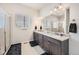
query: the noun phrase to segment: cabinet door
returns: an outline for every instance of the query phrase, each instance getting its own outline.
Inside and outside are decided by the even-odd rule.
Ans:
[[[61,42],[61,54],[64,55],[69,55],[69,40],[64,40],[66,41]]]
[[[34,32],[33,36],[34,34],[34,39],[38,44],[39,42],[39,34],[35,32]]]
[[[43,47],[46,52],[49,52],[49,42],[46,40],[44,40],[44,47]]]
[[[35,40],[35,32],[33,32],[33,40]]]
[[[36,33],[36,41],[39,45],[39,33]]]
[[[54,43],[50,42],[50,54],[56,55],[60,55],[61,54],[61,50],[60,46]]]
[[[43,41],[44,39],[44,45],[43,49],[47,52],[49,53],[50,49],[49,47],[50,45],[48,41],[49,38],[46,36],[45,35]]]
[[[39,44],[43,49],[43,35],[41,34],[39,34]]]

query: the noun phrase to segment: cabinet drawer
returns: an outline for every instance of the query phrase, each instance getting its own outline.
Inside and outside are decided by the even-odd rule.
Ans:
[[[59,41],[53,38],[46,36],[44,36],[44,40],[45,39],[52,43],[59,45],[61,45],[61,41]]]

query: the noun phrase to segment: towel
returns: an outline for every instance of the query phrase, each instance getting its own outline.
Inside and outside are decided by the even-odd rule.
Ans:
[[[76,23],[71,23],[69,28],[69,32],[76,33],[77,33],[77,27]]]

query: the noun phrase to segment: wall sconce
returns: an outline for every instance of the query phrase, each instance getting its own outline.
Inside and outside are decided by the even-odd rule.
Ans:
[[[37,30],[37,26],[35,26],[35,30]]]

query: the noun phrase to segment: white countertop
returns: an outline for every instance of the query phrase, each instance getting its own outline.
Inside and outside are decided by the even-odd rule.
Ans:
[[[45,31],[33,31],[44,35],[45,35],[49,37],[54,38],[58,40],[63,41],[69,39],[69,35],[65,35],[61,36],[56,34],[57,33],[52,32],[48,32],[48,33]]]

